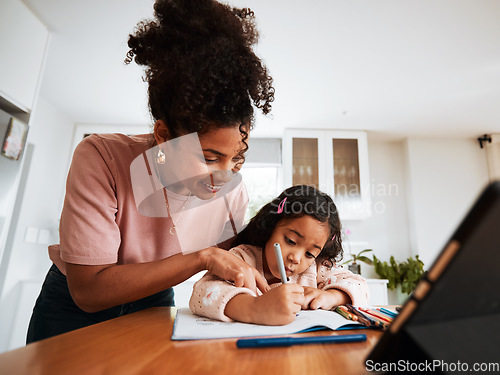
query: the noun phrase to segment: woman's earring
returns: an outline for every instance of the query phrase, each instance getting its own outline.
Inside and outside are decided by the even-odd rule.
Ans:
[[[166,161],[165,154],[161,148],[159,148],[157,154],[156,160],[158,164],[162,165],[165,164]]]

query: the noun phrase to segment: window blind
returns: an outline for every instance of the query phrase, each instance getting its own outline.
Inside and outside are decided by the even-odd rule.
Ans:
[[[248,141],[249,148],[246,155],[245,166],[281,166],[281,138],[254,138],[250,137]]]

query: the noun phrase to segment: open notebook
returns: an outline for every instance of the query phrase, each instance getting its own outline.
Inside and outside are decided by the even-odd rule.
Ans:
[[[172,340],[187,340],[208,339],[231,338],[283,335],[313,330],[320,328],[327,328],[333,330],[337,330],[359,328],[365,328],[362,324],[348,320],[343,317],[334,311],[316,310],[305,310],[298,313],[296,319],[291,323],[287,325],[277,326],[271,326],[233,322],[223,322],[214,320],[196,315],[186,308],[178,309],[173,329]]]

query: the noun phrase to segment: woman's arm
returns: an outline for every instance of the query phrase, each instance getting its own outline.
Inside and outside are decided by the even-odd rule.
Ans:
[[[231,247],[232,242],[233,242],[235,237],[233,237],[229,239],[224,241],[217,244],[217,248],[218,246],[219,248],[229,250]]]
[[[207,270],[220,277],[255,291],[257,286],[264,289],[267,284],[262,276],[254,269],[225,250],[211,247],[186,255],[180,254],[152,262],[117,265],[115,263],[119,257],[118,250],[122,242],[126,240],[116,220],[120,205],[117,196],[118,182],[124,178],[117,172],[123,168],[123,162],[128,166],[128,153],[117,148],[112,150],[117,155],[111,155],[110,147],[111,143],[99,136],[93,134],[80,143],[75,151],[67,182],[67,189],[60,227],[61,247],[61,257],[66,264],[66,272],[69,288],[75,302],[85,311],[94,312],[140,299],[176,285],[202,270]],[[95,265],[82,265],[81,259],[88,260],[90,253]],[[123,153],[125,158],[119,157]]]
[[[76,304],[83,310],[87,312],[94,312],[140,299],[176,285],[202,270],[206,270],[225,280],[233,281],[236,287],[245,287],[255,292],[257,288],[264,292],[268,287],[267,282],[257,270],[227,251],[211,247],[187,255],[179,254],[155,262],[119,265],[102,265],[96,266],[80,265],[67,263],[67,277],[69,289]]]

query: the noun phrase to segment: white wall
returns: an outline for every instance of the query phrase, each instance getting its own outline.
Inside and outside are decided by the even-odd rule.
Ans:
[[[480,148],[476,139],[408,139],[406,143],[408,183],[410,190],[408,197],[411,227],[411,243],[413,252],[419,255],[424,264],[430,265],[461,221],[477,197],[488,182],[488,175],[485,150]]]
[[[430,266],[482,190],[488,182],[488,175],[485,150],[480,148],[476,139],[419,139],[412,138],[399,141],[368,140],[373,215],[364,221],[344,221],[343,226],[351,230],[350,241],[355,244],[352,252],[356,252],[365,247],[373,248],[373,252],[379,259],[388,260],[392,254],[400,262],[410,256],[419,255],[426,269]],[[376,277],[373,268],[362,263],[362,275],[368,278]],[[348,244],[344,243],[346,257],[348,254]]]
[[[71,120],[42,98],[39,98],[32,120],[27,142],[35,147],[25,187],[24,195],[19,214],[12,247],[4,249],[11,256],[3,258],[9,262],[2,265],[2,269],[7,268],[0,302],[0,352],[21,345],[18,338],[11,339],[11,332],[16,329],[12,324],[27,325],[19,316],[28,317],[34,304],[33,293],[26,291],[27,285],[31,291],[40,287],[43,279],[51,263],[48,257],[47,243],[37,244],[24,242],[27,227],[50,230],[48,243],[58,243],[58,227],[67,168],[70,158],[70,151],[74,125]],[[16,320],[16,310],[18,302],[23,304]],[[26,296],[25,301],[18,301],[21,294]]]
[[[343,221],[343,227],[348,229],[352,232],[348,240],[353,243],[365,243],[379,259],[388,260],[390,256],[394,255],[396,259],[405,259],[411,255],[410,246],[406,197],[404,148],[402,141],[374,141],[369,139],[368,146],[372,208],[372,216],[362,221]],[[361,262],[362,275],[368,278],[377,277],[372,267]],[[349,252],[349,244],[344,243],[345,259]],[[352,252],[358,252],[359,248],[352,248]]]

